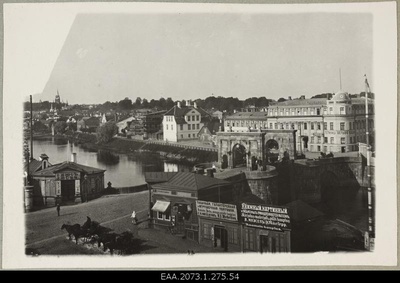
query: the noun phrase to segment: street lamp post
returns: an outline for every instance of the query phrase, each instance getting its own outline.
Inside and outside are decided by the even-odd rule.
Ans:
[[[85,199],[87,203],[88,201],[88,193],[87,178],[88,178],[86,174],[84,176],[84,181],[85,195]]]

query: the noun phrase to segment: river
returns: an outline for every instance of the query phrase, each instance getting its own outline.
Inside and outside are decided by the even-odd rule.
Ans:
[[[118,154],[107,151],[92,152],[70,142],[66,139],[60,138],[47,137],[34,139],[33,143],[34,151],[34,156],[37,160],[42,153],[46,153],[49,157],[49,161],[52,165],[71,159],[71,153],[75,152],[77,155],[77,162],[81,164],[106,170],[105,173],[105,183],[111,182],[113,187],[127,187],[145,184],[144,172],[173,172],[182,171],[187,172],[191,171],[192,167],[186,165],[171,163],[162,159],[158,153],[142,153],[134,155]],[[346,196],[341,198],[340,205],[337,206],[338,210],[336,216],[339,219],[351,224],[364,231],[368,228],[366,218],[367,213],[366,204],[366,188],[360,188],[350,197]]]
[[[190,166],[179,164],[169,163],[164,160],[156,153],[142,153],[134,155],[118,154],[107,151],[92,152],[85,149],[76,144],[71,143],[67,139],[59,138],[48,137],[44,138],[37,138],[33,140],[34,158],[38,159],[43,152],[49,156],[49,162],[54,165],[71,159],[71,153],[76,153],[77,163],[105,170],[105,183],[111,182],[113,187],[127,187],[145,184],[144,172],[170,172],[183,171],[187,172],[191,170]]]

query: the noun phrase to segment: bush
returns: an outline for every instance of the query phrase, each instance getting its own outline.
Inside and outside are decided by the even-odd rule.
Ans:
[[[118,133],[118,127],[117,127],[115,122],[110,121],[99,127],[98,128],[96,133],[97,141],[98,143],[103,144],[108,143],[113,137],[115,135]]]

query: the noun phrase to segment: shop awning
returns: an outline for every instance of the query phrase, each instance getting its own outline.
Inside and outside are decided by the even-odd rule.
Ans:
[[[153,211],[157,211],[163,213],[167,210],[170,204],[170,202],[165,201],[157,200],[153,207],[152,208]]]

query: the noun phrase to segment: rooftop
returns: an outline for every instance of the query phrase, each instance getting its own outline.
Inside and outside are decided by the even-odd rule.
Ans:
[[[64,161],[64,162],[56,164],[40,171],[34,173],[33,176],[39,177],[42,176],[50,177],[55,176],[56,173],[65,169],[69,169],[74,171],[78,171],[87,174],[92,174],[105,172],[107,170],[92,167],[68,161]]]
[[[189,172],[178,172],[166,182],[154,185],[153,188],[172,189],[180,189],[192,191],[196,191],[215,187],[224,186],[231,184],[230,182],[211,177]]]

